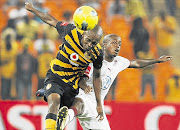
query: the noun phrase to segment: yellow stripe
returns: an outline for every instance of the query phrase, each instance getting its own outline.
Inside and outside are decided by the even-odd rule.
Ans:
[[[65,63],[57,59],[53,59],[55,60],[52,60],[50,64],[52,68],[54,64],[61,66],[65,68],[72,68],[72,65],[70,64]],[[73,68],[78,69],[77,67],[73,67]]]
[[[72,82],[76,77],[75,75],[74,77],[73,77],[70,79],[69,80],[63,79],[62,80],[66,83]],[[52,67],[51,70],[54,74],[56,74],[60,75],[60,72],[58,71],[54,71]],[[74,86],[73,84],[73,88],[76,89],[78,88],[78,85],[76,82]],[[77,80],[75,81],[77,82]]]
[[[69,35],[66,35],[65,38],[67,42],[70,43],[70,44],[74,49],[75,50],[79,53],[80,56],[84,58],[89,62],[91,62],[91,60],[90,59],[86,59],[84,56],[83,52],[78,48]],[[68,42],[68,41],[69,41],[70,42]]]
[[[61,50],[59,50],[59,53],[63,55],[65,58],[69,59],[67,54],[65,53]]]
[[[95,59],[97,59],[97,55],[96,57],[95,53],[92,53],[92,55],[93,55]]]
[[[70,76],[78,73],[78,71],[76,72],[68,72],[60,71],[56,71],[52,68],[53,73],[55,73],[59,75],[60,76]]]
[[[100,53],[97,47],[94,48],[98,55],[100,55]]]
[[[82,47],[80,44],[77,33],[76,28],[74,28],[71,32],[73,37],[76,42],[77,44],[78,42],[78,45]]]
[[[69,72],[59,71],[55,71],[53,68],[54,63],[56,65],[60,65],[58,66],[66,68],[70,68],[74,70],[80,69],[77,67],[73,67],[69,64],[64,63],[57,59],[55,59],[51,61],[50,66],[51,64],[51,71],[52,69],[53,73],[57,73],[60,77],[61,76],[69,75],[67,76],[73,75],[78,73],[78,71],[74,72]],[[63,65],[65,66],[62,66]]]
[[[102,47],[98,42],[97,47],[100,49],[102,49]]]
[[[80,79],[79,78],[75,81],[75,85],[72,86],[76,89],[78,88],[78,83]]]
[[[79,28],[76,27],[77,31],[80,32],[81,36],[84,32],[84,31],[79,29]]]

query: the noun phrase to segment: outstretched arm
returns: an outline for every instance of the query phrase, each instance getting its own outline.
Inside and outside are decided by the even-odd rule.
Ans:
[[[168,61],[172,59],[172,56],[161,56],[160,58],[156,59],[141,59],[131,60],[130,62],[130,66],[127,68],[141,68],[146,67],[150,65],[158,63],[162,63]]]
[[[41,20],[50,25],[54,27],[56,27],[56,25],[58,22],[58,20],[57,20],[52,16],[46,13],[44,13],[34,8],[33,5],[27,2],[25,4],[25,8],[29,11],[33,13],[38,16]]]

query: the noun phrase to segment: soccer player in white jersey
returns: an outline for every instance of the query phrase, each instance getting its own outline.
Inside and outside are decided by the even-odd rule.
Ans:
[[[107,94],[110,87],[113,82],[118,74],[120,72],[126,69],[127,68],[142,68],[156,63],[160,63],[168,61],[172,59],[172,57],[170,56],[161,56],[160,58],[156,59],[141,59],[131,60],[131,61],[123,57],[119,56],[118,55],[121,45],[121,37],[115,34],[109,34],[104,37],[103,42],[104,57],[103,64],[101,70],[102,85],[101,92],[101,97],[102,103],[104,103],[104,99]],[[67,107],[68,113],[65,117],[62,123],[62,128],[66,128],[64,127],[71,121],[72,121],[75,116],[78,117],[78,118],[83,129],[84,130],[110,130],[110,127],[107,119],[105,113],[104,114],[104,119],[100,121],[97,120],[97,116],[98,114],[96,108],[96,98],[93,89],[93,64],[90,64],[85,72],[85,78],[80,81],[79,86],[81,88],[79,93],[76,97],[72,106],[69,110]],[[87,78],[88,76],[88,80],[86,80]]]

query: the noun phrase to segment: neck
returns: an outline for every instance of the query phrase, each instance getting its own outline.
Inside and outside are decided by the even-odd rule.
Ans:
[[[104,59],[109,62],[112,62],[114,59],[114,57],[110,55],[105,54],[105,55]]]

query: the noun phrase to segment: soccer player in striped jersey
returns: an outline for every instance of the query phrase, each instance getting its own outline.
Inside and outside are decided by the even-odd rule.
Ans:
[[[123,57],[119,56],[118,55],[121,45],[121,39],[118,35],[114,34],[110,34],[105,36],[103,40],[104,54],[104,58],[101,70],[102,83],[101,94],[101,102],[104,103],[104,99],[108,92],[112,84],[119,72],[123,71],[127,68],[141,68],[157,63],[162,63],[170,60],[173,58],[170,56],[161,56],[160,58],[156,59],[139,59],[131,60],[131,61]],[[88,80],[84,80],[84,78],[81,79],[79,84],[82,89],[76,97],[73,103],[73,106],[69,109],[68,110],[68,114],[64,116],[66,117],[64,119],[61,127],[63,128],[76,116],[79,120],[83,130],[95,130],[93,129],[100,130],[110,130],[110,127],[104,111],[104,107],[103,105],[103,110],[104,118],[102,121],[98,121],[97,116],[99,115],[96,111],[95,96],[93,88],[93,78],[92,76],[94,67],[90,63],[88,67],[84,74],[88,77]],[[61,109],[68,109],[63,107],[62,107]]]
[[[103,57],[101,45],[99,43],[103,35],[103,31],[101,27],[97,26],[93,29],[89,31],[78,30],[75,25],[60,21],[57,20],[52,16],[46,13],[41,12],[34,8],[32,4],[28,3],[25,3],[25,8],[36,15],[40,18],[46,23],[56,28],[61,38],[63,38],[63,44],[59,47],[59,51],[55,59],[50,62],[51,69],[48,71],[44,82],[45,94],[44,98],[47,100],[49,108],[45,123],[46,125],[46,129],[55,129],[55,124],[57,124],[57,129],[61,129],[59,127],[67,111],[63,111],[63,113],[59,114],[58,113],[59,108],[63,106],[71,107],[71,106],[75,96],[77,95],[79,90],[78,88],[78,84],[81,78],[89,64],[89,63],[93,63],[94,68],[93,83],[96,96],[97,108],[96,108],[101,121],[103,118],[103,113],[100,93],[101,89],[101,82],[100,71],[102,64]]]

